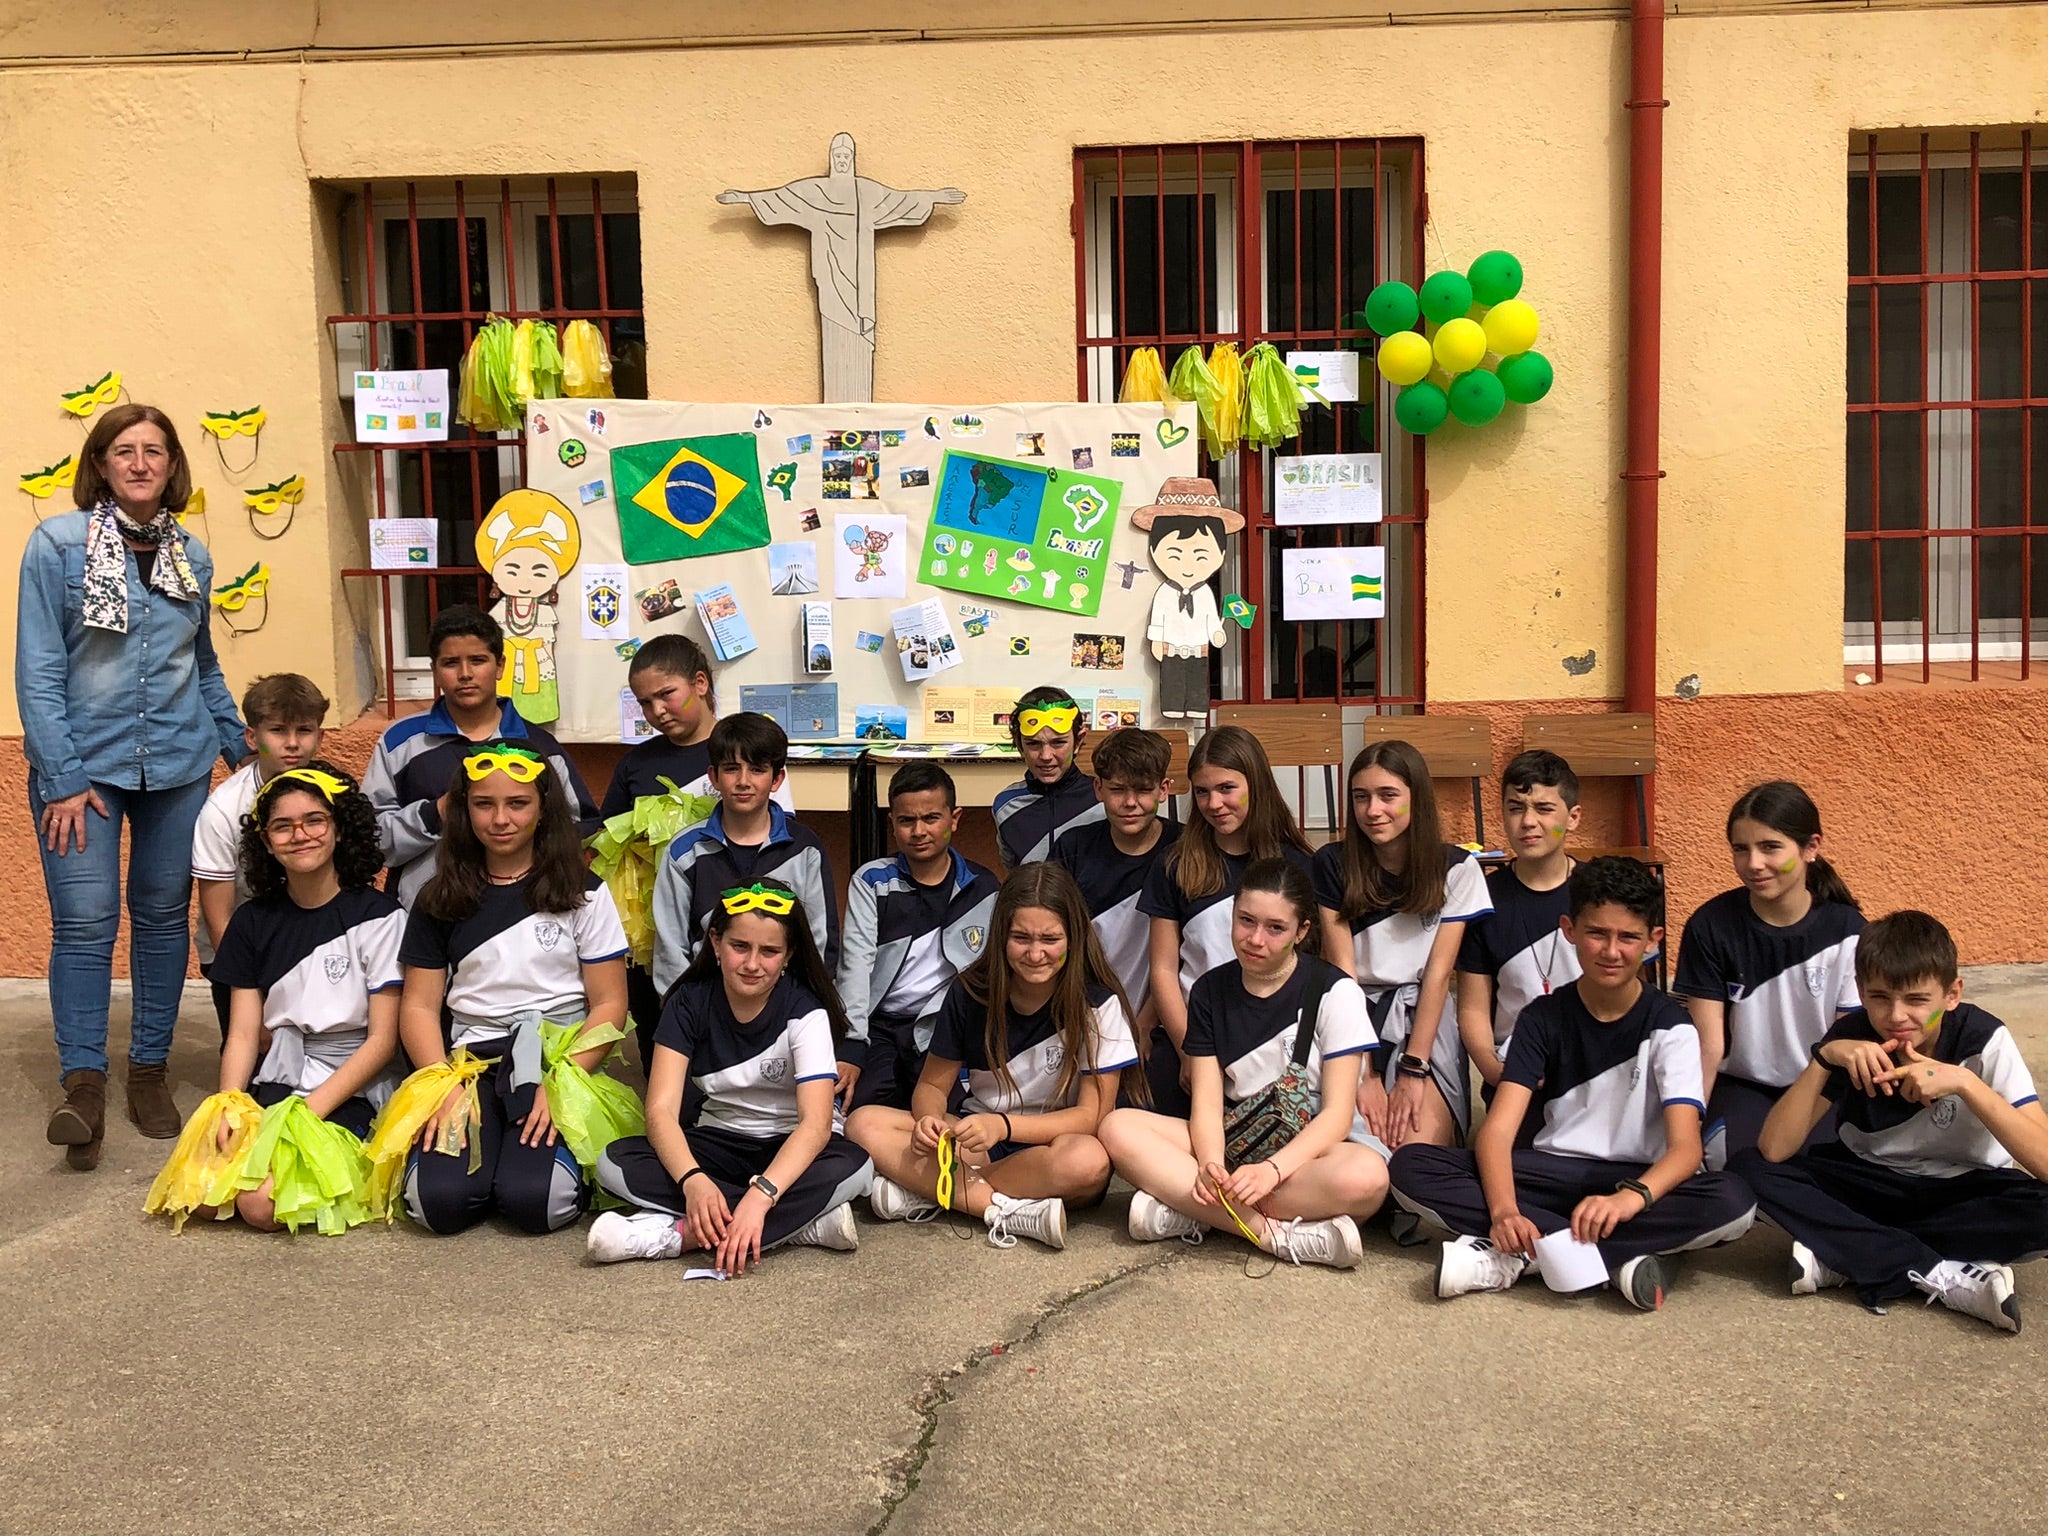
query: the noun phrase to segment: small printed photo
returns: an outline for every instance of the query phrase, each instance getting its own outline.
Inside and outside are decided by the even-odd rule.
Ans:
[[[847,429],[826,434],[825,448],[829,451],[877,453],[881,447],[881,434],[877,431],[863,431],[855,429]]]
[[[908,732],[907,712],[903,707],[882,705],[858,705],[855,711],[854,737],[864,740],[885,741],[906,741]]]
[[[1114,671],[1122,670],[1125,663],[1125,636],[1117,635],[1075,633],[1072,638],[1072,645],[1070,665],[1079,669]]]
[[[707,625],[732,617],[739,613],[739,605],[735,595],[728,591],[704,599],[701,603],[702,614]]]
[[[786,452],[792,456],[807,454],[813,450],[813,439],[811,434],[799,434],[786,438]]]
[[[818,549],[814,543],[800,542],[770,543],[768,554],[771,594],[779,596],[814,596],[820,591]]]
[[[1029,636],[1019,635],[1010,637],[1009,646],[1009,654],[1014,657],[1022,657],[1031,655],[1031,640]]]
[[[1017,432],[1015,436],[1015,453],[1018,458],[1041,458],[1045,456],[1045,434],[1041,432]]]
[[[856,633],[856,644],[858,649],[873,654],[878,653],[882,650],[885,637],[879,633],[862,630]]]
[[[929,467],[904,467],[899,472],[899,483],[901,488],[915,488],[928,487],[930,483]]]
[[[1111,433],[1111,451],[1112,458],[1134,458],[1139,456],[1141,451],[1141,435],[1136,433]]]
[[[951,417],[950,428],[953,435],[963,437],[979,437],[984,435],[986,428],[983,419],[969,414]]]
[[[1092,447],[1079,447],[1071,450],[1072,465],[1075,470],[1089,470],[1093,468],[1093,452]]]
[[[822,458],[822,494],[825,499],[843,500],[852,499],[876,500],[879,496],[879,449],[869,452],[827,451]]]
[[[821,530],[821,518],[817,509],[813,508],[804,511],[799,517],[801,531],[808,532],[816,532]]]
[[[936,709],[931,712],[934,725],[951,726],[956,723],[956,711],[949,709]]]
[[[902,429],[884,429],[880,434],[880,446],[884,448],[901,447],[906,439],[906,431]]]
[[[644,618],[650,621],[658,620],[672,615],[680,611],[684,605],[684,597],[676,580],[671,578],[656,586],[637,592],[636,598]]]

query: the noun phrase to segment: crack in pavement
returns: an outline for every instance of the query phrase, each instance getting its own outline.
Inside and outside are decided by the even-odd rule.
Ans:
[[[869,1526],[865,1536],[882,1536],[901,1507],[918,1488],[922,1471],[930,1459],[937,1433],[939,1410],[955,1400],[952,1385],[957,1379],[994,1358],[1010,1353],[1032,1342],[1048,1324],[1065,1314],[1071,1307],[1135,1275],[1160,1270],[1176,1264],[1183,1254],[1170,1252],[1112,1270],[1038,1305],[1030,1325],[1015,1336],[976,1348],[966,1358],[936,1374],[913,1400],[913,1408],[922,1423],[918,1441],[910,1450],[887,1460],[881,1469],[886,1485],[880,1517]]]

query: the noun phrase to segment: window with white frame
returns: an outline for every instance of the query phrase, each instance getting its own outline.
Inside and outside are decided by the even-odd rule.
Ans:
[[[2028,674],[2048,626],[2048,285],[2048,172],[2038,168],[2031,132],[1867,135],[1852,154],[1849,176],[1845,600],[1845,658],[1881,676],[1886,665],[1912,664],[1923,678],[1936,666]]]

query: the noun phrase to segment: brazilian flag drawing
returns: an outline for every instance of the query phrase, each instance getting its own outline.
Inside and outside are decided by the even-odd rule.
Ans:
[[[1371,600],[1376,601],[1382,597],[1383,583],[1381,576],[1355,573],[1351,576],[1351,597],[1354,602]]]
[[[632,566],[765,547],[771,538],[754,433],[735,433],[616,447],[610,455],[624,559]]]

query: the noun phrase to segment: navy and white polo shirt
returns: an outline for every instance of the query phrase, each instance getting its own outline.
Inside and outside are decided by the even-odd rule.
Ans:
[[[763,1141],[786,1136],[798,1126],[797,1084],[812,1081],[837,1081],[835,1047],[828,1014],[817,998],[787,974],[777,982],[755,1018],[743,1024],[735,1018],[721,978],[714,976],[687,982],[674,989],[654,1034],[655,1044],[687,1057],[689,1078],[705,1098],[699,1123]]]
[[[1140,909],[1140,899],[1150,874],[1182,832],[1179,824],[1159,820],[1160,835],[1151,848],[1142,854],[1127,854],[1116,848],[1112,827],[1106,820],[1081,824],[1062,833],[1054,844],[1052,859],[1072,874],[1088,908],[1096,936],[1134,1011],[1142,1012],[1150,992],[1149,957],[1150,917]]]
[[[1288,980],[1270,997],[1254,997],[1244,986],[1242,965],[1235,958],[1201,976],[1190,993],[1183,1055],[1216,1057],[1222,1067],[1226,1102],[1238,1103],[1275,1084],[1291,1064],[1307,983],[1319,971],[1327,974],[1327,987],[1313,1022],[1314,1038],[1304,1067],[1313,1106],[1320,1111],[1321,1067],[1326,1060],[1368,1052],[1378,1043],[1363,993],[1356,983],[1319,957],[1302,954]]]
[[[1860,912],[1846,903],[1815,903],[1799,923],[1775,928],[1756,915],[1747,891],[1735,888],[1699,907],[1685,926],[1672,990],[1681,995],[1722,1002],[1726,1007],[1726,1049],[1720,1072],[1774,1089],[1789,1085],[1809,1063],[1810,1051],[1842,1013],[1860,1006],[1854,963],[1858,937],[1866,922]]]
[[[534,1014],[556,1021],[582,1020],[588,1009],[582,966],[625,957],[629,948],[609,889],[593,878],[587,884],[582,905],[573,913],[539,913],[532,910],[530,877],[512,885],[488,885],[476,913],[458,921],[438,920],[416,906],[410,915],[399,958],[404,966],[448,972],[445,1004],[454,1016],[450,1048],[503,1037],[520,1015]]]
[[[1517,1017],[1530,1002],[1570,985],[1582,972],[1574,947],[1564,938],[1559,922],[1569,911],[1569,881],[1545,891],[1532,890],[1517,877],[1514,864],[1493,869],[1485,878],[1492,915],[1471,922],[1464,932],[1455,968],[1460,972],[1488,977],[1494,987],[1492,1016],[1493,1036],[1498,1057],[1504,1061]]]
[[[1095,780],[1071,764],[1059,779],[1048,785],[1027,772],[1024,778],[996,793],[991,807],[1003,863],[1010,869],[1047,859],[1057,838],[1069,827],[1102,820],[1106,814],[1095,791]]]
[[[212,964],[215,983],[263,993],[263,1027],[270,1032],[270,1045],[251,1081],[279,1084],[301,1094],[320,1086],[363,1045],[368,1036],[370,995],[401,986],[400,943],[408,919],[394,898],[376,889],[344,890],[319,908],[303,908],[288,897],[249,901],[235,911]],[[395,1076],[386,1072],[360,1092],[379,1108],[394,1086]]]
[[[1841,1143],[1856,1156],[1899,1172],[1946,1179],[1984,1168],[2013,1168],[2016,1159],[1956,1094],[1922,1106],[1895,1095],[1869,1096],[1853,1085],[1846,1071],[1831,1069],[1824,1091],[1837,1107]],[[1960,1066],[1978,1076],[2016,1108],[2038,1101],[2034,1081],[2007,1027],[1998,1018],[1967,1002],[1944,1016],[1933,1040],[1919,1049],[1921,1056]],[[1839,1019],[1826,1035],[1826,1040],[1884,1040],[1859,1008]]]
[[[1062,1100],[1055,1097],[1066,1050],[1057,1033],[1051,1003],[1028,1015],[1008,1006],[1003,1045],[1012,1086],[1005,1090],[992,1069],[986,1044],[987,1005],[975,1001],[957,977],[950,986],[935,1026],[929,1054],[940,1061],[958,1061],[966,1070],[968,1082],[967,1112],[1016,1115],[1050,1113],[1071,1106],[1078,1096],[1078,1077]],[[1095,1074],[1118,1073],[1138,1060],[1129,1020],[1113,992],[1091,985],[1086,992],[1091,1011],[1085,1072]]]
[[[1149,872],[1137,908],[1148,917],[1167,917],[1177,924],[1181,937],[1179,981],[1185,996],[1203,974],[1235,959],[1232,937],[1234,898],[1246,869],[1254,861],[1250,855],[1221,854],[1225,876],[1216,892],[1194,897],[1184,894],[1176,877],[1177,856],[1160,857]],[[1279,854],[1309,873],[1313,870],[1311,856],[1288,844],[1283,844]]]
[[[1531,1089],[1541,1124],[1534,1138],[1535,1149],[1553,1154],[1648,1166],[1669,1150],[1662,1117],[1666,1107],[1683,1103],[1703,1112],[1702,1069],[1698,1034],[1682,1004],[1667,994],[1645,987],[1629,1013],[1611,1023],[1594,1018],[1574,984],[1534,1000],[1519,1016],[1501,1079]]]

